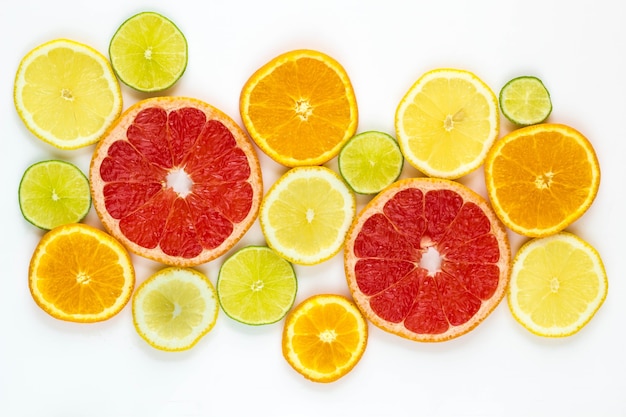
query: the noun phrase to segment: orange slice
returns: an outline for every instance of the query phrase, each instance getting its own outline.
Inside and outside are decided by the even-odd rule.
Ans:
[[[35,250],[30,263],[29,272],[29,287],[34,300],[45,312],[58,319],[76,322],[94,322],[106,320],[117,314],[129,301],[135,282],[135,272],[128,252],[118,241],[103,231],[81,223],[60,226],[46,233]]]
[[[295,370],[309,380],[326,383],[335,381],[349,373],[360,360],[365,350],[368,337],[367,322],[355,304],[343,296],[331,294],[318,294],[307,299],[294,308],[288,315],[284,326],[282,344],[284,357]]]
[[[252,225],[258,214],[262,193],[262,182],[259,162],[253,145],[245,133],[231,118],[212,106],[197,99],[181,97],[159,97],[141,101],[125,111],[97,146],[92,159],[90,177],[94,207],[105,227],[135,254],[170,265],[192,266],[207,262],[220,256],[232,247]]]
[[[560,124],[539,124],[512,131],[496,143],[490,151],[485,162],[485,177],[488,194],[495,211],[505,225],[517,233],[532,237],[542,237],[561,231],[583,215],[594,201],[600,182],[600,170],[598,160],[592,145],[582,134],[571,127]]]
[[[286,166],[321,165],[337,155],[343,145],[356,132],[358,117],[356,98],[348,75],[345,70],[336,60],[321,52],[310,50],[295,50],[277,56],[255,72],[244,85],[240,98],[240,110],[244,125],[252,138],[263,151],[275,161]]]
[[[462,184],[449,180],[426,178],[411,178],[397,181],[372,199],[357,217],[346,239],[344,256],[347,281],[355,301],[366,317],[383,330],[415,341],[430,342],[445,341],[465,334],[481,323],[502,300],[507,286],[511,253],[506,230],[483,198]]]

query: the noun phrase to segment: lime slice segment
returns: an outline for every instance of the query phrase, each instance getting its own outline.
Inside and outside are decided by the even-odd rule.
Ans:
[[[339,153],[338,160],[338,166],[340,173],[349,186],[358,194],[376,194],[399,178],[403,167],[404,159],[399,146],[395,139],[386,133],[375,131],[368,131],[356,135],[349,140]]]
[[[35,163],[27,168],[23,175],[18,188],[18,198],[21,211],[25,219],[34,225],[45,230],[49,230],[61,225],[80,222],[89,212],[91,205],[91,199],[88,179],[80,169],[71,163],[59,160],[48,160]]]
[[[138,334],[149,344],[156,349],[168,351],[180,351],[190,349],[205,335],[214,327],[218,316],[218,305],[215,287],[207,277],[199,271],[190,268],[178,267],[167,267],[155,273],[140,285],[133,296],[132,309],[134,326]]]
[[[222,264],[217,281],[217,293],[221,307],[228,316],[239,322],[250,325],[261,325],[275,323],[283,318],[293,305],[297,291],[297,283],[295,271],[290,263],[275,253],[271,248],[263,246],[248,246],[237,251]]]
[[[162,91],[174,85],[183,74],[187,66],[188,54],[188,46],[185,36],[177,26],[169,19],[155,12],[141,12],[129,18],[121,24],[110,41],[109,52],[112,67],[119,79],[125,84],[139,91],[146,92],[153,92]]]
[[[550,95],[547,89],[543,83],[539,78],[532,76],[521,76],[508,81],[502,88],[499,95],[499,101],[502,113],[511,122],[519,126],[526,126],[540,123],[546,120],[552,111],[552,105]]]

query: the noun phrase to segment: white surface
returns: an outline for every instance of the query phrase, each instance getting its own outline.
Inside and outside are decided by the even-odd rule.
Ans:
[[[0,108],[3,201],[0,300],[0,416],[36,416],[241,416],[253,414],[284,416],[399,416],[625,416],[626,278],[623,264],[626,150],[624,130],[625,100],[626,9],[619,0],[594,2],[546,0],[504,1],[277,1],[189,1],[161,2],[109,0],[100,2],[19,0],[5,4],[0,19],[3,30]],[[527,74],[539,76],[551,91],[554,108],[550,121],[570,124],[585,134],[596,147],[603,175],[599,193],[592,208],[571,229],[600,250],[609,276],[609,294],[602,308],[586,328],[571,338],[554,340],[535,337],[515,322],[504,302],[473,333],[442,344],[421,344],[404,340],[370,326],[370,340],[363,358],[351,373],[331,385],[308,383],[282,359],[280,342],[282,324],[253,328],[235,323],[222,313],[215,328],[193,350],[182,353],[164,353],[151,348],[134,332],[129,305],[110,321],[88,326],[53,320],[34,304],[26,286],[29,258],[41,234],[21,218],[17,202],[17,187],[23,171],[33,162],[52,157],[73,161],[86,171],[91,149],[61,153],[33,137],[23,126],[12,105],[13,76],[23,54],[44,41],[62,36],[86,43],[106,54],[110,37],[124,19],[144,9],[162,12],[180,26],[190,43],[187,73],[168,94],[193,96],[217,106],[239,122],[238,103],[240,88],[254,70],[276,55],[294,48],[314,48],[328,53],[344,65],[352,79],[360,110],[359,131],[374,129],[393,133],[393,117],[397,103],[411,84],[426,70],[444,66],[472,70],[496,91],[511,77]],[[347,293],[340,255],[317,267],[297,267],[300,286],[297,301],[318,292]],[[283,169],[262,156],[266,188]],[[241,243],[263,243],[257,223]],[[155,266],[138,260],[137,278],[140,283]],[[200,268],[215,282],[220,259]],[[479,171],[461,181],[481,189],[483,180]],[[144,96],[123,88],[125,107]],[[86,221],[97,225],[93,212]],[[408,166],[403,175],[417,175]],[[521,240],[512,235],[514,250]],[[511,127],[503,121],[502,133]]]

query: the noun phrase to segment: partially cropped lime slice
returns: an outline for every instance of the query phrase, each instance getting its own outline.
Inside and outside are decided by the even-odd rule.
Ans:
[[[91,206],[91,199],[88,179],[79,168],[68,162],[57,160],[48,160],[35,163],[26,169],[20,182],[18,191],[19,205],[24,218],[41,229],[48,230],[64,224],[79,222],[86,216]]]
[[[361,194],[376,194],[396,180],[402,172],[404,159],[399,146],[393,137],[385,133],[374,131],[368,131],[356,135],[345,144],[338,156],[338,167],[343,178],[354,191]]]
[[[187,66],[188,50],[186,38],[178,27],[169,19],[155,12],[141,12],[131,17],[121,24],[111,39],[109,47],[109,54],[113,69],[121,81],[134,89],[144,92],[153,92],[162,91],[174,85],[183,74]]]
[[[237,251],[224,262],[220,269],[217,281],[217,288],[218,298],[224,312],[230,317],[242,323],[252,325],[260,325],[274,323],[282,319],[293,305],[297,290],[297,282],[295,272],[291,264],[268,247],[262,246],[248,246]]]
[[[499,101],[502,113],[511,122],[519,126],[526,126],[540,123],[546,120],[552,111],[552,105],[550,95],[547,89],[543,83],[539,78],[531,76],[521,76],[511,80],[504,85],[500,92]]]

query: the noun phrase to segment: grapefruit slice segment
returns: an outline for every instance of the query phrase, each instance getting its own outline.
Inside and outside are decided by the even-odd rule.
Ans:
[[[505,229],[483,198],[462,184],[448,180],[429,178],[411,178],[397,181],[371,200],[356,218],[346,239],[344,258],[347,281],[355,302],[371,322],[386,331],[415,341],[430,342],[444,341],[463,335],[474,328],[488,316],[503,298],[509,277],[510,247]]]
[[[213,260],[226,252],[245,234],[257,217],[262,193],[262,180],[260,166],[256,152],[249,138],[231,118],[212,106],[197,99],[182,97],[157,97],[141,101],[126,110],[96,147],[90,167],[90,178],[94,207],[105,227],[134,253],[149,259],[175,266],[193,266]]]

